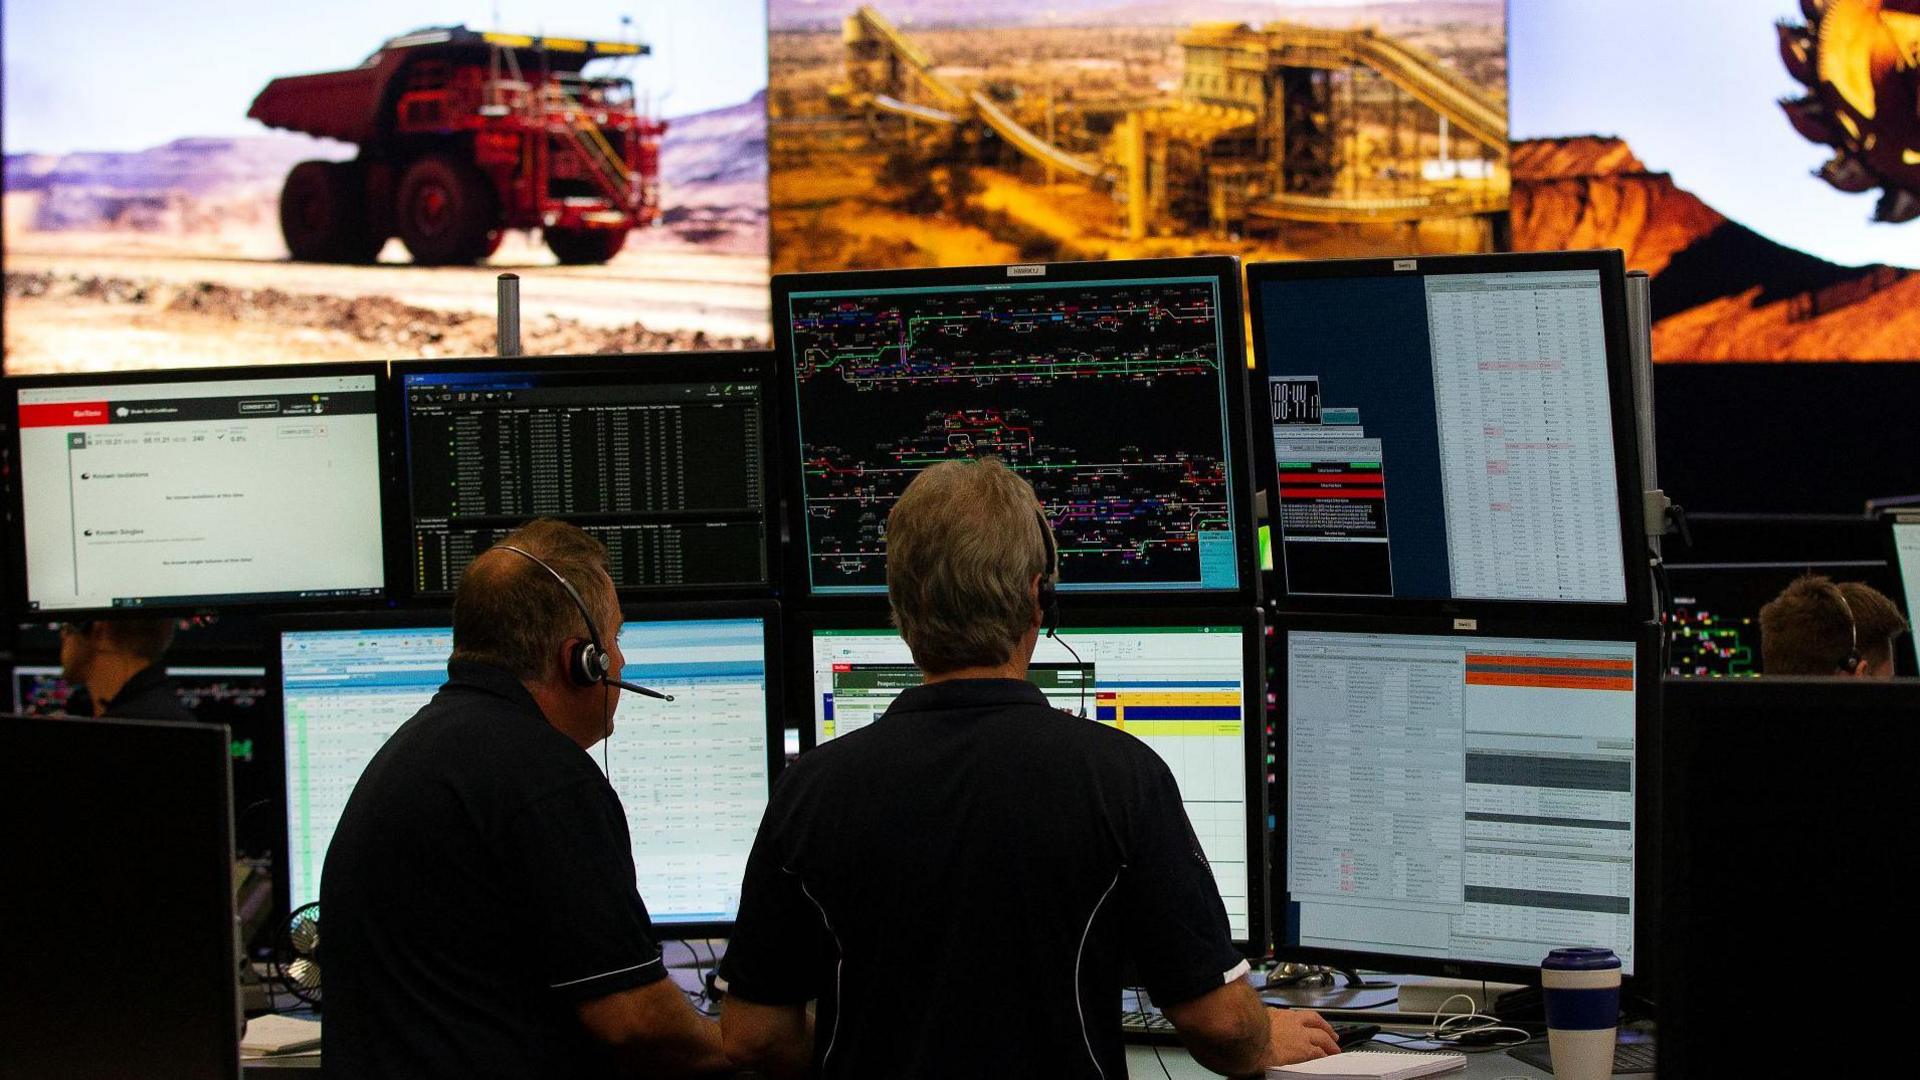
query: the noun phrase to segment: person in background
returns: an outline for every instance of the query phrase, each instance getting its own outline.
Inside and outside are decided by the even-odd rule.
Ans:
[[[174,721],[193,721],[193,716],[180,702],[173,681],[167,676],[163,661],[175,633],[175,621],[164,618],[137,618],[63,623],[61,629],[61,673],[73,691],[65,708],[73,716]]]
[[[1225,907],[1169,767],[1131,734],[1054,709],[1026,676],[1042,623],[1052,535],[1031,487],[996,459],[936,464],[914,479],[889,515],[886,542],[889,605],[925,682],[902,693],[877,722],[805,754],[780,778],[749,859],[734,934],[722,963],[724,1043],[738,1064],[772,1077],[1032,1077],[1119,1080],[1128,1074],[1119,1021],[1122,986],[1136,974],[1202,1066],[1236,1076],[1340,1052],[1330,1025],[1310,1011],[1267,1008],[1247,980],[1249,965],[1232,944]]]
[[[1760,610],[1760,620],[1763,675],[1836,676],[1883,679],[1894,677],[1894,643],[1910,628],[1890,599],[1872,587],[1858,582],[1836,583],[1824,576],[1809,574],[1795,580]]]
[[[323,864],[320,891],[325,927],[319,952],[327,990],[322,1057],[329,1074],[360,1079],[675,1076],[726,1070],[718,1026],[697,1014],[668,973],[637,884],[628,820],[615,791],[588,750],[612,733],[624,658],[619,649],[620,609],[603,545],[572,525],[543,518],[510,534],[469,564],[455,594],[448,681],[371,759],[347,801]]]

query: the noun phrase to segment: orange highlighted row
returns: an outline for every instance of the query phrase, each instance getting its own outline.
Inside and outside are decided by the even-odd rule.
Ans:
[[[1631,660],[1542,656],[1509,656],[1469,653],[1466,658],[1467,666],[1490,665],[1508,667],[1528,667],[1565,669],[1570,668],[1600,671],[1618,671],[1631,673],[1634,664]]]
[[[1634,687],[1632,678],[1594,676],[1530,674],[1488,673],[1468,671],[1465,682],[1472,685],[1513,686],[1565,689],[1600,690],[1631,692]]]

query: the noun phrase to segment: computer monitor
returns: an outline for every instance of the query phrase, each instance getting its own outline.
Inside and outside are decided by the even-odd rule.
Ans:
[[[270,696],[264,667],[169,664],[165,670],[174,685],[179,703],[200,723],[225,726],[229,730],[238,843],[243,851],[265,850],[271,844],[262,842],[269,815],[260,812],[276,800],[279,779],[269,775],[277,733],[268,719]],[[12,711],[18,715],[44,717],[65,716],[72,690],[58,665],[16,664],[12,670]]]
[[[323,367],[220,369],[7,378],[7,408],[17,416],[18,502],[24,536],[22,572],[10,575],[23,612],[61,613],[109,609],[181,609],[251,604],[300,605],[378,598],[388,586],[382,539],[385,427],[381,410],[384,364],[336,364]]]
[[[1641,501],[1624,317],[1622,254],[1612,251],[1255,264],[1247,269],[1257,392],[1264,403],[1264,448],[1258,458],[1275,536],[1277,574],[1289,601],[1350,611],[1436,610],[1445,601],[1547,602],[1646,611]]]
[[[775,347],[783,366],[784,450],[797,585],[815,596],[881,594],[885,587],[884,537],[887,514],[912,477],[936,462],[995,455],[1032,484],[1059,539],[1061,590],[1255,597],[1257,578],[1237,262],[1227,257],[774,276]]]
[[[1647,778],[1642,775],[1640,749],[1648,725],[1646,648],[1633,641],[1389,631],[1372,626],[1336,629],[1289,625],[1279,659],[1284,734],[1275,747],[1285,795],[1274,844],[1278,900],[1276,954],[1286,959],[1331,961],[1395,971],[1490,975],[1537,982],[1538,963],[1555,946],[1589,945],[1613,948],[1629,975],[1641,970],[1644,949],[1635,925],[1648,926],[1639,887],[1652,881],[1646,851]]]
[[[736,915],[745,864],[780,760],[782,742],[778,711],[777,617],[770,603],[735,602],[666,609],[629,609],[619,637],[627,679],[675,696],[672,703],[623,694],[607,751],[612,783],[629,818],[639,887],[655,924],[679,937],[724,931]],[[318,898],[325,852],[356,781],[385,740],[423,706],[445,681],[453,634],[443,616],[429,625],[315,619],[280,632],[277,660],[283,705],[286,838],[282,903],[290,910]]]
[[[1186,810],[1217,880],[1235,941],[1264,952],[1267,944],[1263,828],[1266,811],[1262,741],[1260,629],[1257,620],[1226,611],[1186,613],[1197,618],[1175,622],[1163,611],[1128,613],[1123,625],[1102,625],[1103,617],[1090,614],[1037,645],[1029,677],[1056,707],[1135,734],[1166,761],[1179,784]],[[919,684],[922,678],[903,639],[874,620],[820,618],[810,628],[810,746],[848,734],[875,721],[904,689]]]
[[[1895,569],[1901,583],[1898,593],[1910,625],[1920,626],[1920,517],[1895,519],[1890,526],[1893,540]],[[1920,661],[1920,631],[1910,631],[1907,637],[1908,647],[1914,653],[1916,661]]]
[[[1659,923],[1659,1076],[1767,1076],[1781,1073],[1778,1040],[1725,1037],[1751,1022],[1753,994],[1729,992],[1728,967],[1764,941],[1819,958],[1824,977],[1862,1001],[1902,1000],[1907,966],[1887,963],[1885,943],[1902,939],[1909,925],[1910,870],[1920,852],[1913,829],[1912,765],[1920,753],[1920,681],[1785,677],[1745,680],[1669,680],[1664,684],[1659,756],[1663,880]],[[1849,1060],[1830,1070],[1822,1059],[1826,1075],[1870,1075],[1879,1065]],[[1846,1056],[1853,1040],[1836,1040],[1836,1053]]]
[[[0,717],[0,819],[14,824],[0,841],[9,931],[0,937],[0,966],[13,987],[0,1011],[0,1038],[8,1075],[73,1077],[238,1078],[240,1005],[226,733],[216,726],[146,722]]]
[[[1824,575],[1838,582],[1860,581],[1893,597],[1899,590],[1897,576],[1885,560],[1840,558],[1802,561],[1785,560],[1751,563],[1729,562],[1671,562],[1664,567],[1668,585],[1666,624],[1668,643],[1667,675],[1686,677],[1726,677],[1761,675],[1760,610],[1800,576],[1810,573]]]
[[[470,561],[511,530],[536,517],[555,517],[580,526],[608,546],[615,586],[629,594],[769,590],[777,529],[770,529],[771,479],[767,465],[771,353],[714,353],[411,362],[393,365],[404,430],[410,593],[421,598],[450,598]]]

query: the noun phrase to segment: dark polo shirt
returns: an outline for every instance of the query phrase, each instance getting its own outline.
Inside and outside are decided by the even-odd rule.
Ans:
[[[616,794],[588,754],[550,724],[512,673],[485,665],[455,662],[436,697],[396,731],[370,762],[349,798],[325,859],[321,888],[323,933],[320,957],[325,980],[324,1068],[340,1077],[573,1077],[606,1075],[612,1063],[576,1018],[577,1003],[656,981],[666,975],[646,907],[637,891],[627,821]]]
[[[1164,1004],[1187,1001],[1244,975],[1247,966],[1230,943],[1227,915],[1169,769],[1153,751],[1131,735],[1058,711],[1030,683],[1016,680],[967,680],[910,688],[876,723],[813,750],[782,774],[748,863],[736,933],[720,968],[729,993],[761,1004],[784,1005],[818,999],[815,1062],[827,1077],[1126,1077],[1119,1022],[1123,964]]]

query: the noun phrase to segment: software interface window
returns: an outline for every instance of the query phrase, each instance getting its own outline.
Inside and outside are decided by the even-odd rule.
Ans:
[[[1611,947],[1632,972],[1635,856],[1635,651],[1631,642],[1478,638],[1293,631],[1287,635],[1286,922],[1289,944],[1363,952],[1533,966],[1548,949],[1573,942]]]
[[[1135,734],[1168,764],[1181,791],[1186,811],[1215,874],[1235,938],[1245,940],[1250,932],[1248,895],[1245,716],[1242,630],[1231,626],[1075,629],[1063,634],[1080,654],[1079,662],[1056,640],[1040,640],[1029,676],[1057,708]],[[891,629],[814,630],[813,635],[813,706],[816,743],[847,734],[875,721],[904,689],[922,682],[905,642]]]
[[[1088,282],[1031,283],[792,293],[788,310],[798,410],[808,582],[815,593],[881,593],[885,589],[884,528],[888,512],[909,481],[927,466],[950,459],[996,455],[1033,486],[1058,537],[1063,590],[1232,590],[1239,586],[1230,477],[1228,378],[1224,332],[1216,277]]]
[[[552,516],[574,523],[608,546],[616,586],[628,589],[698,586],[762,585],[769,579],[763,463],[764,417],[760,383],[735,380],[642,383],[604,373],[549,372],[403,374],[412,533],[412,587],[419,595],[451,595],[471,559],[530,518]]]
[[[24,388],[17,390],[21,451],[20,473],[26,531],[27,601],[31,610],[63,610],[248,600],[340,598],[378,595],[385,584],[381,537],[380,468],[374,375]]]
[[[769,795],[764,624],[758,618],[627,623],[618,638],[627,661],[622,677],[675,696],[672,703],[623,694],[608,747],[609,776],[629,821],[639,888],[655,921],[664,925],[731,920],[736,914],[745,861]],[[286,863],[293,906],[317,899],[326,849],[354,784],[384,741],[430,699],[445,680],[452,633],[448,628],[295,631],[281,635],[289,847]]]
[[[1279,486],[1280,563],[1289,593],[1580,602],[1624,602],[1625,588],[1600,273],[1589,270],[1265,281],[1253,290],[1264,324],[1268,408]]]

